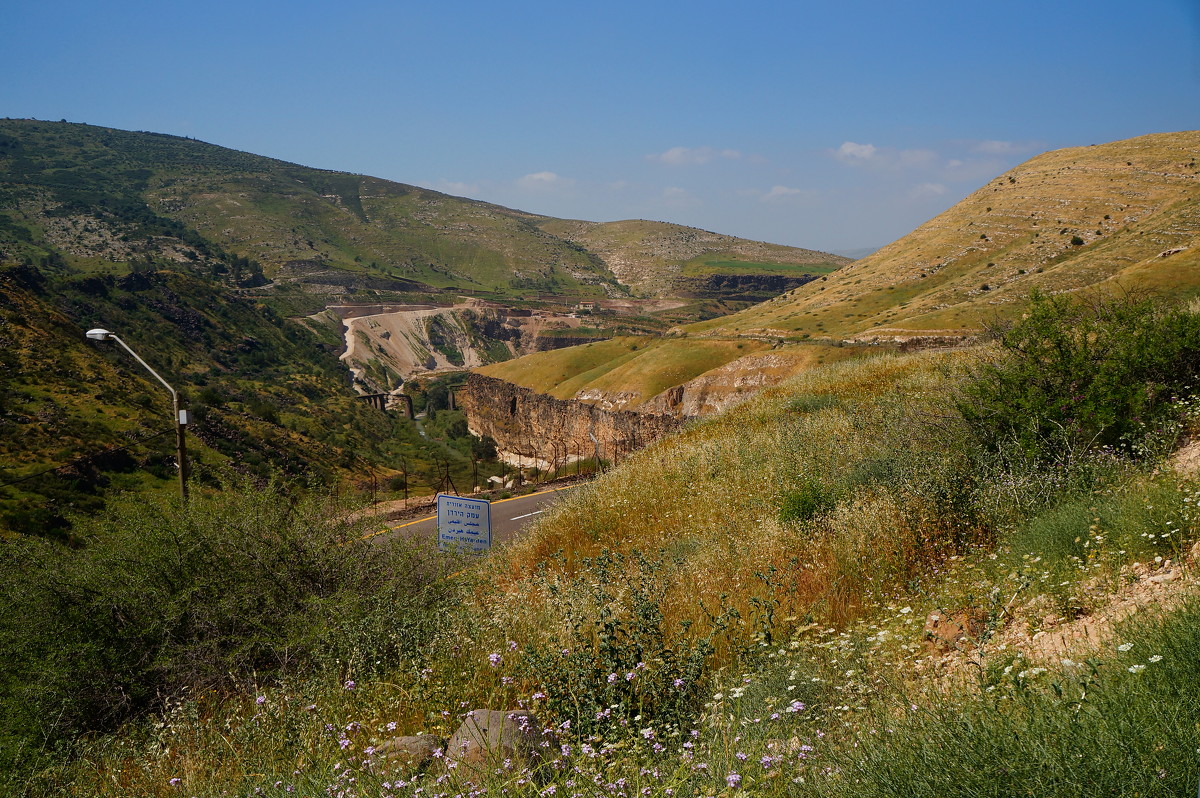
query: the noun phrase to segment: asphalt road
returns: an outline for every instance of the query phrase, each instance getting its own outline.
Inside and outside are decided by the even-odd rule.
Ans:
[[[545,489],[534,493],[491,502],[492,545],[499,545],[512,539],[528,524],[535,520],[559,498],[558,493],[578,487],[580,483]],[[433,515],[389,526],[385,529],[371,534],[369,538],[386,538],[398,533],[413,539],[434,542],[437,536],[437,515]]]

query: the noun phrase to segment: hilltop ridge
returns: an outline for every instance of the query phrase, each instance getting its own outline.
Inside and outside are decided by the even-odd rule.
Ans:
[[[960,203],[891,244],[818,282],[728,317],[692,325],[687,332],[848,339],[898,339],[934,335],[964,336],[977,332],[988,318],[1015,314],[1034,288],[1050,294],[1092,288],[1107,292],[1137,289],[1192,296],[1200,286],[1200,131],[1148,135],[1118,142],[1046,152],[991,180]]]

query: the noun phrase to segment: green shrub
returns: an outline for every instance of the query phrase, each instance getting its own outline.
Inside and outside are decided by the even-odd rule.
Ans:
[[[1176,399],[1189,391],[1200,372],[1200,316],[1151,301],[1115,300],[1083,303],[1060,296],[1048,297],[1035,293],[1027,317],[1001,335],[1002,357],[978,369],[962,390],[957,406],[978,439],[993,452],[1013,443],[1038,460],[1058,460],[1066,454],[1101,447],[1119,448],[1134,455],[1172,419]]]
[[[0,549],[0,656],[6,664],[0,703],[0,730],[19,728],[42,740],[68,739],[81,732],[109,728],[185,692],[239,686],[283,674],[311,672],[325,666],[358,673],[419,656],[429,639],[442,627],[453,587],[414,548],[400,544],[359,542],[360,526],[343,521],[345,508],[327,508],[320,497],[299,498],[281,484],[227,490],[216,496],[197,495],[186,508],[135,499],[120,500],[98,517],[81,521],[77,528],[82,545],[74,549],[37,539],[7,541]]]
[[[798,487],[788,491],[783,494],[778,515],[781,522],[785,523],[805,521],[819,514],[827,511],[836,505],[838,498],[833,491],[821,483],[810,479],[802,482]]]

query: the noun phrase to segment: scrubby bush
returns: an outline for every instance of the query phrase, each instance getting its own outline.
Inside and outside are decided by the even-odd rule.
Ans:
[[[128,718],[157,707],[172,696],[331,668],[359,673],[419,656],[444,622],[453,584],[439,578],[439,568],[410,545],[360,542],[361,528],[326,507],[320,497],[299,498],[283,484],[229,489],[216,496],[197,495],[186,508],[139,498],[115,502],[111,509],[77,525],[80,547],[72,549],[41,539],[11,540],[0,546],[0,655],[5,664],[0,701],[0,729],[17,730],[44,740],[64,740],[82,731],[107,729]]]
[[[1104,447],[1120,448],[1135,455],[1171,419],[1177,398],[1188,391],[1200,374],[1200,315],[1148,300],[1117,299],[1086,302],[1034,294],[1026,317],[1001,334],[1002,356],[978,369],[963,388],[957,406],[977,438],[993,452],[1014,444],[1038,460],[1055,460],[1073,452]]]

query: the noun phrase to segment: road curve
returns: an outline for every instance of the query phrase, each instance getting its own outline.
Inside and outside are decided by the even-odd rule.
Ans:
[[[492,544],[496,545],[510,541],[527,525],[535,520],[559,498],[558,493],[578,487],[582,482],[568,485],[545,489],[529,494],[491,502]],[[389,526],[365,536],[364,540],[400,534],[414,540],[435,542],[437,533],[437,515],[433,515]]]

